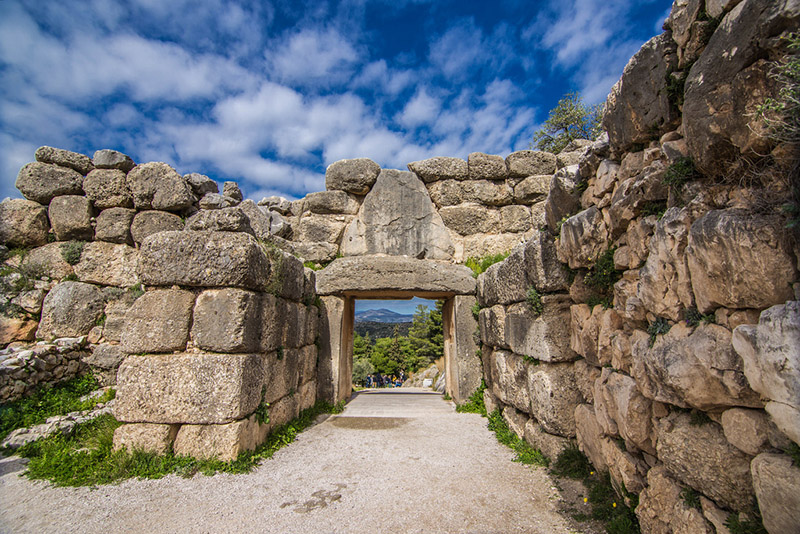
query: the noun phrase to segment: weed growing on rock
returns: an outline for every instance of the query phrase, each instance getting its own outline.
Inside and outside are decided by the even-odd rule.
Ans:
[[[503,418],[499,409],[488,415],[488,428],[494,432],[499,442],[510,448],[517,454],[513,461],[525,464],[542,466],[546,467],[550,461],[539,451],[529,445],[511,430]]]
[[[613,302],[611,298],[607,296],[591,295],[587,300],[586,304],[592,309],[599,304],[603,306],[604,309],[609,309],[613,307]]]
[[[641,213],[643,217],[651,216],[652,215],[656,215],[659,220],[663,217],[667,209],[667,201],[649,201],[643,205]]]
[[[690,508],[701,509],[699,494],[692,488],[687,487],[682,490],[680,494],[683,501],[686,506]]]
[[[479,315],[482,308],[478,302],[477,302],[472,306],[471,310],[472,314],[476,321],[480,320],[479,319]]]
[[[570,445],[560,453],[550,470],[553,475],[575,479],[585,479],[589,477],[592,471],[592,467],[586,455],[574,445]]]
[[[788,447],[784,449],[784,452],[791,457],[793,465],[800,468],[800,445],[796,444],[797,443],[792,442]]]
[[[63,415],[75,411],[92,409],[98,402],[105,402],[98,399],[81,401],[80,398],[98,389],[99,385],[95,377],[91,373],[80,377],[74,378],[49,387],[44,386],[34,391],[31,395],[0,406],[0,441],[4,440],[9,433],[19,428],[25,428],[44,423],[47,418],[58,415]]]
[[[526,294],[526,301],[534,315],[538,317],[543,313],[543,303],[539,294],[535,287],[530,287]]]
[[[689,424],[693,426],[701,426],[712,423],[713,421],[705,412],[698,410],[691,410]]]
[[[584,283],[588,286],[598,289],[608,294],[613,292],[613,286],[621,277],[621,273],[615,269],[613,257],[616,247],[610,247],[598,257],[584,278]]]
[[[700,176],[691,157],[680,157],[668,166],[662,180],[663,184],[669,186],[672,191],[677,194],[683,186],[685,184],[700,177]]]
[[[466,260],[464,264],[465,266],[470,268],[473,272],[473,277],[477,278],[481,274],[487,270],[492,265],[500,262],[504,260],[509,256],[510,252],[506,252],[493,255],[489,255],[479,258],[471,257]]]
[[[729,514],[725,522],[725,525],[729,530],[731,534],[768,534],[762,523],[762,519],[756,505],[753,512],[749,515],[752,517],[740,518],[739,514],[733,512]]]
[[[658,335],[662,335],[667,333],[671,328],[671,326],[667,319],[661,317],[657,317],[654,321],[648,325],[647,332],[650,336],[649,347],[652,347],[654,345]]]
[[[702,314],[695,308],[689,308],[684,311],[684,318],[687,325],[693,327],[698,326],[701,322],[705,324],[714,323],[716,322],[716,316],[712,313],[706,314]]]
[[[144,295],[145,291],[141,283],[137,283],[136,285],[130,287],[129,290],[130,291],[133,298],[135,300]]]
[[[61,245],[60,250],[63,260],[71,265],[75,265],[80,261],[83,250],[86,244],[84,241],[69,241],[71,242],[66,242]]]
[[[481,384],[469,398],[467,402],[456,406],[456,411],[459,413],[477,413],[487,417],[483,394],[486,388],[485,382],[481,379]]]

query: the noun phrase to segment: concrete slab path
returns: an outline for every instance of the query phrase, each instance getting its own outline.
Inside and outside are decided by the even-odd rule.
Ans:
[[[97,488],[57,488],[19,476],[24,466],[14,457],[0,460],[0,532],[17,533],[290,533],[556,533],[575,532],[557,511],[559,496],[545,470],[511,462],[514,453],[499,443],[486,427],[486,420],[475,414],[456,414],[452,403],[421,389],[372,390],[355,396],[341,415],[331,417],[303,432],[293,444],[281,450],[250,474],[202,476],[185,479],[173,475],[157,480],[134,480]]]

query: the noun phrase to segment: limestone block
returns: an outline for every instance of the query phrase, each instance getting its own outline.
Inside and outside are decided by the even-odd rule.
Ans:
[[[427,186],[431,199],[438,207],[458,205],[465,202],[474,203],[490,206],[504,206],[510,204],[513,199],[513,191],[505,181],[472,180],[468,181],[443,180],[432,183]]]
[[[305,198],[304,209],[318,214],[355,214],[358,212],[360,205],[359,201],[352,195],[344,192],[335,190],[310,193]]]
[[[138,254],[135,248],[124,244],[116,244],[100,241],[96,241],[84,245],[79,262],[73,266],[75,273],[81,281],[116,287],[130,287],[138,283],[139,279],[136,273]]]
[[[648,348],[646,343],[635,343],[633,347],[633,374],[643,394],[648,398],[684,407],[691,407],[706,411],[731,406],[762,407],[759,397],[749,386],[745,376],[742,360],[731,347],[731,332],[716,324],[703,324],[694,329],[680,323],[673,326],[668,333],[658,337],[653,347]]]
[[[107,295],[108,301],[105,308],[106,320],[103,326],[103,336],[107,341],[116,342],[121,341],[125,323],[125,316],[135,300],[131,291],[126,291],[123,298],[115,299]]]
[[[587,149],[583,148],[576,150],[571,150],[569,151],[565,149],[558,153],[556,157],[557,161],[557,168],[560,169],[568,166],[575,165],[579,165],[581,158]]]
[[[23,199],[7,199],[0,203],[0,242],[10,247],[38,247],[46,244],[50,226],[47,215],[47,209],[39,203]]]
[[[603,451],[603,441],[609,441],[609,438],[605,437],[601,426],[596,419],[593,405],[581,404],[576,407],[574,415],[576,426],[576,436],[579,448],[584,453],[595,468],[596,471],[604,471],[608,469]]]
[[[132,169],[135,165],[132,159],[127,155],[117,151],[108,149],[103,149],[95,152],[92,159],[92,162],[95,168],[102,169],[117,169],[126,173]]]
[[[615,441],[608,439],[603,439],[600,444],[602,452],[609,469],[609,473],[613,482],[618,487],[624,486],[627,491],[637,494],[645,487],[645,483],[644,476],[649,468],[643,460],[637,458],[619,446]]]
[[[661,161],[656,161],[644,168],[641,173],[621,181],[614,191],[609,208],[609,230],[613,238],[617,238],[625,232],[631,221],[642,215],[644,210],[656,202],[666,201],[670,190],[664,183],[664,177],[666,170],[665,164]]]
[[[546,432],[564,437],[575,437],[575,424],[574,413],[576,408],[582,401],[582,396],[577,386],[571,363],[543,364],[530,366],[528,370],[528,386],[530,402],[530,412]]]
[[[41,273],[54,279],[62,279],[70,274],[74,272],[73,267],[64,260],[62,252],[63,243],[56,242],[32,249],[23,259],[22,264],[23,268],[31,272],[36,272]]]
[[[284,299],[278,299],[277,304],[277,312],[281,322],[281,346],[289,348],[298,348],[304,345],[306,335],[305,330],[306,326],[305,313],[305,308],[302,304]]]
[[[317,398],[329,402],[334,403],[349,396],[350,391],[342,391],[340,384],[346,377],[339,374],[347,372],[347,365],[343,360],[341,353],[342,329],[346,303],[345,299],[331,296],[322,296],[320,314],[320,339],[319,362],[317,368]],[[350,360],[349,356],[346,360]]]
[[[614,286],[614,298],[613,302],[615,310],[618,310],[621,316],[630,322],[642,324],[645,320],[646,316],[646,310],[641,300],[638,295],[640,276],[640,270],[630,270],[624,272],[621,279]],[[575,281],[579,279],[577,275]]]
[[[569,296],[561,295],[543,295],[541,299],[543,304],[543,312],[538,317],[534,314],[527,302],[518,303],[508,307],[505,316],[504,334],[506,343],[515,353],[531,357],[537,360],[550,363],[570,361],[577,359],[577,354],[569,348],[570,304]]]
[[[464,202],[464,184],[469,182],[458,181],[453,179],[434,181],[426,186],[431,198],[435,205],[440,208],[444,206],[453,206],[458,205]]]
[[[518,437],[522,438],[524,437],[525,427],[529,419],[528,415],[517,410],[511,406],[506,406],[502,411],[502,415],[510,430],[515,433]]]
[[[506,342],[505,333],[505,308],[501,305],[496,305],[489,308],[480,309],[479,320],[482,343],[492,347],[498,347],[509,348]]]
[[[298,385],[304,385],[315,380],[316,376],[317,349],[315,345],[311,344],[312,345],[307,345],[297,350],[298,360]]]
[[[337,216],[324,215],[320,215],[312,213],[307,213],[299,219],[297,224],[293,226],[293,238],[295,241],[308,242],[317,242],[338,243],[342,235],[342,233],[347,223],[345,220],[337,220]]]
[[[328,166],[326,170],[326,190],[340,190],[359,195],[365,195],[375,183],[381,170],[380,166],[376,163],[366,158],[360,158],[356,159],[346,159],[335,162]]]
[[[544,199],[548,196],[550,185],[552,178],[552,174],[538,174],[526,177],[514,187],[514,200],[519,203],[524,204],[530,204]]]
[[[128,188],[133,196],[134,205],[137,210],[151,210],[180,211],[192,205],[194,198],[190,186],[172,167],[162,162],[150,162],[135,166],[126,176]]]
[[[131,234],[133,239],[137,244],[141,244],[145,238],[155,233],[166,231],[175,231],[184,229],[184,223],[179,216],[164,211],[152,210],[138,212],[135,216],[131,226]]]
[[[199,459],[214,459],[222,461],[233,461],[243,452],[253,450],[264,441],[267,431],[267,425],[260,425],[254,415],[248,418],[225,424],[198,425],[192,424],[181,425],[174,440],[174,451],[177,456],[188,456]]]
[[[53,164],[73,169],[83,175],[85,175],[91,171],[93,167],[92,161],[86,155],[62,149],[46,146],[42,146],[37,149],[35,153],[35,158],[37,162]]]
[[[241,191],[237,183],[233,181],[225,181],[223,184],[223,196],[228,197],[232,199],[238,203],[243,200],[243,196]]]
[[[284,251],[274,246],[264,246],[264,251],[271,266],[270,273],[270,277],[265,290],[270,293],[291,300],[298,301],[303,298],[303,294],[305,282],[305,278],[303,262],[295,256]]]
[[[255,239],[250,234],[227,232],[190,232],[168,231],[151,235],[144,240],[139,251],[138,273],[143,283],[155,286],[169,286],[174,285],[208,287],[236,287],[258,290],[263,289],[269,279],[270,267],[268,259]]]
[[[83,192],[82,188],[83,176],[75,170],[55,165],[38,162],[32,162],[22,167],[16,179],[15,186],[26,199],[46,205],[56,196],[71,195],[81,195]]]
[[[688,245],[691,220],[687,209],[670,208],[656,225],[654,234],[650,241],[650,253],[644,266],[640,271],[640,279],[637,292],[637,297],[648,311],[657,316],[665,317],[675,321],[682,320],[683,309],[692,307],[693,297],[686,251]]]
[[[208,210],[212,210],[221,209],[227,207],[231,207],[235,205],[231,198],[229,199],[218,193],[207,193],[202,196],[198,202],[199,209]]]
[[[100,209],[104,209],[116,207],[133,208],[133,198],[127,186],[126,173],[122,170],[106,168],[98,168],[91,171],[85,178],[83,182],[83,188],[87,196],[92,202],[95,208]]]
[[[770,421],[767,415],[764,411],[738,408],[732,408],[722,413],[721,422],[724,434],[729,443],[733,445],[746,454],[755,456],[769,448]]]
[[[364,200],[359,215],[348,225],[342,238],[341,251],[344,256],[353,256],[373,254],[403,255],[413,258],[425,258],[437,260],[452,260],[454,249],[452,241],[440,215],[436,210],[424,185],[414,173],[394,170],[382,170],[373,188]]]
[[[288,395],[282,398],[270,406],[269,413],[270,417],[269,428],[273,428],[288,423],[299,415],[300,399],[296,394],[294,395]]]
[[[4,315],[0,315],[0,344],[5,345],[17,341],[34,341],[39,323],[35,320],[24,318],[16,318],[8,317]]]
[[[530,150],[524,150],[510,153],[505,160],[511,177],[529,177],[535,175],[552,175],[556,170],[556,155],[547,152]]]
[[[468,178],[468,165],[466,161],[460,158],[448,157],[435,157],[429,159],[413,162],[408,164],[408,169],[416,174],[426,183],[449,179],[464,180]]]
[[[241,353],[258,351],[260,346],[261,308],[260,295],[256,292],[232,288],[203,291],[197,298],[194,308],[192,328],[192,340],[197,348],[214,352]]]
[[[565,290],[568,286],[567,273],[557,258],[557,249],[554,239],[546,232],[540,232],[535,233],[525,244],[525,270],[528,283],[540,292],[548,293]]]
[[[340,250],[339,245],[325,242],[292,242],[292,246],[295,253],[301,258],[306,261],[319,262],[328,262],[335,259]]]
[[[242,232],[255,234],[250,224],[250,220],[238,206],[211,210],[201,210],[190,217],[185,224],[185,230],[193,231]]]
[[[764,526],[770,534],[796,532],[800,531],[800,517],[797,512],[800,508],[800,468],[794,465],[790,457],[785,455],[763,453],[754,458],[751,464],[751,472],[755,491]]]
[[[722,506],[737,511],[747,510],[752,503],[753,486],[750,471],[750,456],[746,455],[725,440],[722,429],[719,425],[713,422],[701,425],[692,425],[688,414],[673,413],[669,417],[656,421],[658,458],[662,461],[672,476],[707,496]]]
[[[400,291],[422,291],[452,293],[462,295],[475,293],[476,283],[469,268],[463,266],[405,257],[356,257],[337,259],[316,274],[316,290],[319,295],[330,295],[348,291],[377,291],[390,289]]]
[[[596,313],[586,304],[570,305],[570,325],[569,332],[570,338],[569,345],[571,350],[585,358],[588,363],[595,366],[600,366],[604,364],[598,360],[597,349],[597,342],[599,330],[599,317],[602,306],[595,306]]]
[[[774,306],[762,312],[758,325],[741,325],[735,329],[732,342],[734,348],[744,362],[744,373],[750,385],[767,400],[766,409],[779,429],[796,443],[800,443],[800,301],[790,301],[783,305]]]
[[[83,358],[83,362],[87,364],[101,385],[105,386],[116,384],[116,374],[119,366],[125,356],[119,345],[114,345],[107,343],[101,343],[93,346],[89,355]]]
[[[504,261],[491,265],[480,277],[481,281],[479,295],[479,299],[482,306],[492,306],[498,304],[509,304],[525,300],[527,291],[529,287],[525,270],[525,244],[520,244],[515,247]]]
[[[310,381],[299,386],[298,391],[296,395],[299,413],[312,407],[316,404],[316,381]]]
[[[794,297],[790,283],[798,278],[796,262],[788,242],[784,219],[749,213],[739,210],[712,210],[692,224],[686,253],[697,307],[701,312],[708,312],[719,306],[731,308],[762,308],[782,303]]]
[[[47,295],[44,300],[41,319],[36,337],[42,339],[50,339],[64,337],[76,337],[88,334],[102,314],[105,303],[102,291],[95,286],[81,282],[67,281],[56,284]]]
[[[654,215],[633,220],[628,226],[626,233],[626,239],[629,250],[628,257],[629,257],[628,266],[624,269],[635,269],[640,268],[648,256],[650,247],[650,240],[652,236],[659,218]]]
[[[129,452],[140,451],[160,455],[166,454],[172,451],[173,443],[178,432],[178,425],[146,423],[133,423],[122,425],[115,430],[113,438],[113,450],[125,449]]]
[[[149,291],[136,300],[127,312],[122,337],[122,345],[124,352],[131,354],[144,353],[160,353],[184,350],[189,339],[189,334],[195,297],[194,293],[184,290],[170,289]]]
[[[51,200],[48,210],[48,214],[56,239],[60,241],[78,240],[87,241],[92,240],[93,230],[91,223],[92,209],[90,201],[85,196],[69,195],[55,197]]]
[[[136,213],[135,210],[122,207],[113,207],[100,212],[96,219],[95,236],[96,240],[119,244],[133,244],[130,229],[133,219]]]
[[[281,347],[277,350],[264,356],[264,374],[263,378],[264,386],[264,401],[271,404],[288,395],[298,387],[300,372],[299,365],[300,351],[296,349],[289,349]]]
[[[42,307],[44,298],[47,292],[43,289],[24,290],[11,300],[11,302],[28,312],[35,315],[40,314]]]
[[[581,359],[573,362],[573,368],[576,384],[586,402],[590,403],[594,403],[594,385],[596,380],[600,377],[601,373],[600,369],[590,364],[585,359]]]
[[[245,417],[252,413],[260,403],[263,379],[261,356],[249,354],[181,353],[158,355],[132,355],[127,357],[120,366],[117,377],[117,392],[114,413],[118,420],[128,422],[179,423],[198,424],[218,424],[232,422]]]
[[[481,234],[468,235],[463,237],[463,251],[462,258],[480,258],[489,255],[494,255],[507,252],[531,236],[533,231],[523,233]]]
[[[652,411],[652,402],[641,394],[637,388],[636,381],[631,377],[618,372],[614,372],[611,368],[603,368],[601,376],[594,384],[595,413],[598,421],[607,435],[619,435],[624,439],[628,447],[635,447],[652,455],[656,454],[655,443],[655,432],[651,421]]]
[[[480,386],[482,375],[482,363],[477,354],[478,346],[475,341],[474,334],[478,325],[472,313],[473,306],[477,303],[476,298],[472,296],[455,296],[453,302],[453,334],[454,342],[449,360],[446,365],[447,388],[456,403],[459,404],[467,401],[472,393]]]
[[[555,461],[562,452],[573,445],[573,440],[559,436],[553,435],[548,433],[543,430],[541,425],[537,423],[535,419],[531,418],[526,423],[524,429],[524,440],[532,447],[538,450],[552,461]]]
[[[649,40],[628,62],[619,81],[612,88],[605,105],[606,110],[603,120],[603,129],[608,132],[611,147],[618,152],[622,152],[635,143],[646,142],[653,134],[652,128],[654,124],[660,134],[671,129],[679,116],[677,111],[669,101],[666,89],[666,74],[677,66],[676,46],[668,34],[664,33]]]
[[[484,401],[484,405],[488,414],[493,413],[498,407],[498,402],[496,397],[492,394],[490,389],[488,387],[484,392],[483,397]]]
[[[528,364],[519,356],[510,352],[501,350],[496,350],[491,353],[492,390],[496,397],[505,404],[513,406],[521,411],[528,412],[530,408],[530,399],[528,385]]]
[[[722,176],[727,170],[729,161],[741,154],[755,156],[769,151],[764,124],[755,112],[757,106],[777,90],[769,75],[770,65],[764,58],[779,54],[777,47],[782,46],[775,37],[787,28],[797,27],[800,22],[800,14],[794,4],[767,0],[751,0],[740,3],[726,15],[691,70],[685,84],[683,112],[683,127],[690,154],[697,166],[708,176]],[[730,50],[737,50],[737,54],[731,54]]]
[[[643,532],[658,534],[685,533],[714,534],[715,530],[710,524],[706,522],[701,512],[695,508],[687,507],[681,495],[683,488],[670,475],[665,466],[656,466],[647,473],[647,486],[639,495],[639,505],[634,509]]]
[[[742,0],[706,0],[706,9],[708,13],[711,17],[719,17],[725,13],[729,11],[738,4]]]
[[[596,179],[594,183],[594,188],[595,196],[602,196],[613,192],[615,186],[618,182],[618,178],[620,169],[620,164],[612,160],[605,159],[599,163],[595,175]]]
[[[497,210],[491,209],[476,203],[465,203],[455,206],[447,206],[440,209],[439,214],[447,227],[462,235],[468,235],[482,233],[496,232],[500,231],[501,225],[500,215]]]
[[[576,186],[580,181],[579,166],[572,166],[560,169],[554,174],[551,180],[545,207],[546,222],[551,233],[555,235],[559,233],[558,225],[563,218],[577,212],[580,207],[579,198],[579,194],[576,190]]]
[[[529,207],[518,205],[500,207],[501,227],[502,232],[523,232],[531,229],[531,212]]]
[[[609,235],[601,213],[596,207],[592,207],[569,218],[562,224],[560,236],[558,243],[558,259],[563,263],[568,263],[570,267],[574,269],[591,267],[597,259],[608,247]]]
[[[494,180],[499,180],[507,178],[508,174],[508,169],[504,159],[500,156],[475,152],[468,155],[468,179],[473,180],[479,180],[483,179]]]

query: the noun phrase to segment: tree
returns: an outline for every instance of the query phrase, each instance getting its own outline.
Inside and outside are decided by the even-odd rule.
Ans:
[[[541,129],[534,134],[532,146],[541,150],[559,154],[574,139],[595,139],[600,132],[600,123],[602,116],[602,105],[586,107],[578,93],[567,93],[550,112],[548,117]]]
[[[353,383],[361,383],[367,375],[374,373],[375,369],[370,360],[372,353],[372,344],[369,335],[363,337],[355,332],[353,344],[353,364],[352,377]]]

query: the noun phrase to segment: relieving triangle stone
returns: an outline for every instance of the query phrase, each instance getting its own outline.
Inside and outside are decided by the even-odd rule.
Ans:
[[[357,256],[373,254],[385,254],[423,259],[448,260],[453,256],[454,248],[447,229],[435,208],[422,181],[413,172],[383,169],[370,193],[366,197],[357,218],[348,225],[343,238],[341,248],[344,256]]]

